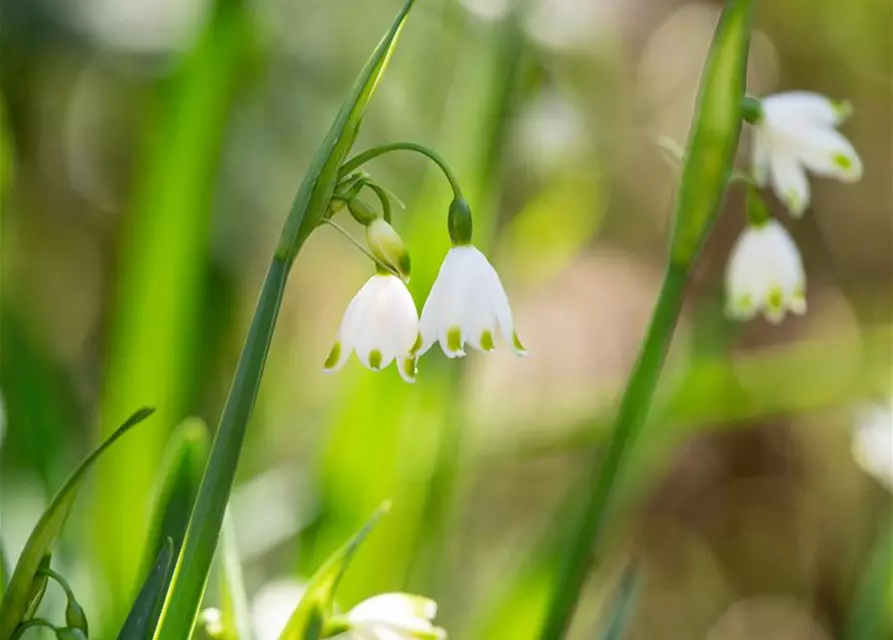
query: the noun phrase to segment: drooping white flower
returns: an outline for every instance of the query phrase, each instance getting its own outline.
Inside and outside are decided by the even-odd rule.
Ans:
[[[852,450],[853,456],[858,465],[867,473],[875,478],[893,492],[893,405],[888,404],[869,407],[864,408],[857,419],[853,433],[852,442]]]
[[[766,97],[760,101],[762,114],[756,125],[752,148],[754,177],[762,187],[769,181],[775,193],[786,205],[793,216],[800,216],[810,204],[810,188],[807,172],[848,182],[860,180],[862,173],[862,162],[849,140],[835,129],[851,112],[848,104],[835,102],[821,95],[810,92],[787,92]]]
[[[761,311],[770,322],[779,323],[788,311],[801,316],[806,311],[805,288],[805,274],[800,254],[791,236],[776,220],[768,220],[758,225],[749,224],[742,233],[732,251],[726,274],[727,304],[727,314],[731,317],[742,320],[748,320]]]
[[[334,345],[325,363],[325,372],[333,372],[341,368],[353,350],[364,365],[373,370],[381,370],[396,359],[401,377],[408,382],[415,382],[416,358],[412,351],[419,340],[419,323],[417,310],[411,295],[403,282],[395,275],[379,273],[370,278],[354,297],[346,310]]]
[[[355,640],[441,640],[447,637],[445,630],[431,624],[437,612],[436,602],[423,597],[401,593],[387,593],[375,596],[362,602],[350,610],[344,618],[348,630],[334,637]]]
[[[423,308],[420,322],[421,338],[420,354],[425,352],[438,340],[445,354],[451,358],[465,356],[464,346],[466,342],[480,351],[494,350],[494,338],[499,332],[516,353],[522,356],[528,354],[515,332],[512,313],[507,296],[497,273],[487,259],[477,248],[469,244],[454,246],[447,254]]]

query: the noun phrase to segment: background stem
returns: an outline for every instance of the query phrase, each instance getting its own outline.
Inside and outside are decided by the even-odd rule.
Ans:
[[[687,265],[671,261],[665,275],[660,293],[650,321],[646,336],[622,397],[615,424],[604,458],[585,486],[589,496],[580,519],[572,519],[571,538],[567,544],[568,552],[564,557],[557,582],[558,586],[549,609],[541,637],[545,640],[553,640],[563,637],[569,626],[589,569],[589,550],[600,536],[612,488],[620,470],[621,465],[648,413],[671,339],[683,304],[688,272]]]

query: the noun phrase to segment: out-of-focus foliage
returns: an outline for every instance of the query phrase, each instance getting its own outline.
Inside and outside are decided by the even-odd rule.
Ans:
[[[722,2],[673,0],[420,0],[360,129],[354,150],[405,138],[434,146],[453,164],[475,213],[475,240],[492,258],[512,299],[518,330],[532,357],[518,361],[505,350],[452,363],[433,351],[422,359],[417,384],[405,386],[394,371],[373,374],[353,362],[334,377],[320,373],[344,307],[371,271],[368,261],[327,227],[313,235],[294,266],[245,446],[230,508],[249,603],[265,584],[286,578],[304,582],[385,498],[394,508],[357,554],[336,595],[341,611],[380,591],[407,590],[439,601],[438,623],[460,640],[535,637],[558,555],[540,544],[603,437],[657,292],[668,232],[668,210],[679,175],[654,145],[658,135],[685,140],[699,74]],[[139,405],[159,406],[154,423],[110,454],[82,494],[95,508],[75,509],[53,557],[85,606],[95,637],[115,637],[136,595],[152,495],[170,433],[187,414],[217,424],[260,285],[292,198],[352,81],[401,4],[398,0],[268,0],[253,2],[90,0],[76,3],[0,1],[0,387],[7,424],[0,449],[0,534],[9,559],[17,559],[35,522],[77,461],[109,432],[110,421]],[[611,516],[604,562],[594,568],[570,637],[591,638],[608,623],[620,573],[632,557],[640,575],[625,638],[734,639],[757,627],[768,638],[842,638],[890,511],[890,493],[858,468],[849,454],[854,407],[891,397],[893,278],[890,139],[893,135],[889,0],[757,0],[747,89],[754,95],[804,88],[853,102],[854,113],[843,129],[865,161],[865,178],[855,186],[815,180],[812,207],[795,226],[774,200],[769,208],[794,234],[807,265],[809,314],[774,327],[762,320],[735,326],[722,317],[723,272],[730,248],[744,223],[744,191],[732,187],[702,254],[655,404]],[[447,248],[446,212],[451,196],[443,177],[413,154],[391,154],[365,167],[407,204],[392,220],[413,256],[412,292],[420,309]],[[65,603],[47,594],[48,617]],[[738,164],[746,166],[747,131]],[[207,604],[221,605],[212,587]]]

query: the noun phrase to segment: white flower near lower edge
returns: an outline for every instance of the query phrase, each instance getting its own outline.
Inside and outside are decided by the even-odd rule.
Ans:
[[[767,319],[774,323],[781,322],[788,311],[801,316],[806,311],[805,288],[805,273],[801,257],[796,245],[787,231],[775,220],[770,220],[758,225],[748,225],[742,233],[732,251],[726,274],[727,304],[726,309],[729,317],[746,321],[762,311]]]
[[[441,640],[447,637],[445,630],[431,624],[437,612],[437,606],[434,601],[418,596],[400,593],[388,593],[375,596],[362,602],[349,611],[344,617],[348,630],[334,637],[355,640]]]
[[[264,585],[256,594],[252,600],[250,608],[251,627],[257,640],[278,640],[295,608],[303,597],[306,590],[306,585],[291,579],[280,579]]]
[[[854,459],[863,470],[876,479],[893,492],[893,405],[865,407],[857,418],[852,439],[852,451]]]
[[[415,382],[416,358],[413,352],[418,345],[419,333],[418,314],[412,297],[404,283],[395,275],[379,273],[371,277],[353,298],[345,313],[334,345],[325,363],[325,372],[340,370],[353,350],[364,365],[373,370],[381,370],[396,359],[401,377],[408,382]]]
[[[459,245],[452,248],[444,259],[437,277],[423,308],[420,322],[421,340],[420,353],[424,353],[438,340],[445,354],[451,358],[465,356],[464,347],[466,343],[481,351],[494,350],[494,337],[499,333],[518,355],[527,355],[527,351],[521,343],[515,331],[512,313],[507,296],[497,273],[485,256],[473,245]]]
[[[753,175],[762,187],[769,181],[774,192],[786,205],[792,215],[800,217],[810,203],[810,188],[807,171],[819,176],[830,177],[846,182],[856,182],[862,176],[862,163],[852,144],[835,128],[849,115],[850,109],[846,103],[837,103],[819,94],[808,92],[788,92],[769,96],[760,100],[762,115],[756,126],[753,142]]]

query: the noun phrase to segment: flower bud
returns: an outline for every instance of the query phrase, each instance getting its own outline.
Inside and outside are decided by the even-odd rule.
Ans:
[[[373,222],[381,217],[380,213],[375,210],[357,196],[348,201],[348,209],[356,221],[365,226],[369,226]]]
[[[86,617],[82,607],[73,599],[69,598],[67,604],[65,613],[66,623],[68,627],[81,630],[86,637],[88,634],[88,625]]]
[[[410,255],[406,249],[402,239],[392,226],[381,217],[370,222],[366,228],[367,243],[372,253],[376,258],[395,271],[405,282],[410,278],[411,264]]]

